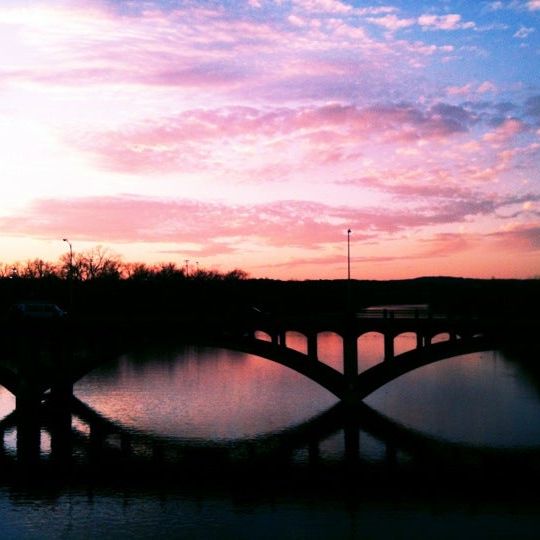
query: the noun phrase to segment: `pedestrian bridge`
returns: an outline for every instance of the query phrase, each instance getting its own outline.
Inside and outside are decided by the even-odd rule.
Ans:
[[[276,362],[301,374],[328,390],[344,403],[359,403],[368,395],[402,375],[426,365],[452,357],[496,348],[502,340],[517,341],[535,333],[539,322],[527,320],[519,321],[486,320],[470,317],[451,317],[427,312],[395,309],[359,313],[275,316],[262,314],[225,321],[207,320],[188,326],[169,322],[159,328],[190,342],[220,347],[258,356]],[[117,356],[123,351],[118,344],[121,333],[127,331],[137,334],[145,333],[145,326],[122,327],[117,325],[108,326],[101,323],[82,327],[71,323],[48,327],[16,328],[4,337],[5,347],[0,360],[0,384],[15,395],[18,410],[35,408],[48,390],[53,397],[71,397],[74,383],[102,363]],[[384,357],[378,364],[359,373],[359,337],[370,332],[379,332],[384,338]],[[324,332],[333,332],[342,338],[342,370],[338,370],[321,361],[318,352],[318,335]],[[412,332],[416,337],[416,349],[400,354],[395,354],[394,342],[398,335]],[[306,352],[301,352],[289,346],[286,338],[292,332],[303,334],[306,340]],[[95,349],[93,354],[80,355],[75,342],[79,333]],[[434,338],[445,333],[446,341],[434,343]]]

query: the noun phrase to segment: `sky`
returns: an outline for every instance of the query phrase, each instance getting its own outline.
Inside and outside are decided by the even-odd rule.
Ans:
[[[527,278],[540,276],[540,0],[469,1],[341,0],[1,0],[0,15],[0,263],[40,258],[54,262],[68,249],[66,237],[76,253],[100,245],[128,262],[169,263],[225,271],[240,267],[252,276],[285,279],[330,279],[347,277],[347,243],[350,239],[351,276],[356,279],[397,279],[439,275],[490,278]]]

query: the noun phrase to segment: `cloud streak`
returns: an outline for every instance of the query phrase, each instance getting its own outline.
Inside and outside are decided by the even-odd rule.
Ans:
[[[381,266],[400,275],[436,268],[442,258],[454,261],[456,273],[487,272],[487,261],[506,245],[525,260],[506,271],[521,276],[532,261],[540,192],[540,101],[534,77],[538,64],[537,0],[472,3],[450,0],[443,5],[388,2],[368,4],[341,0],[248,0],[241,2],[210,2],[194,0],[129,2],[102,0],[41,2],[7,0],[0,5],[0,150],[4,175],[0,193],[1,247],[15,257],[39,244],[45,252],[53,239],[67,235],[81,242],[109,244],[117,251],[138,244],[156,253],[224,260],[236,266],[266,267],[285,274],[287,260],[300,277],[310,272],[337,272],[343,232],[352,227],[359,250],[354,259],[375,277]]]

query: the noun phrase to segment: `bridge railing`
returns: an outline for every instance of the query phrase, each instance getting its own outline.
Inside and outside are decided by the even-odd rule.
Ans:
[[[434,312],[428,308],[368,308],[355,314],[356,318],[363,319],[435,319],[445,319],[449,318],[447,314]]]

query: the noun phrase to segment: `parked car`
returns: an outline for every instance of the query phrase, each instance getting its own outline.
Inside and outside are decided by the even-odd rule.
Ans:
[[[12,305],[9,310],[9,317],[18,320],[60,320],[67,317],[67,313],[58,306],[56,304],[43,302],[21,302]]]

